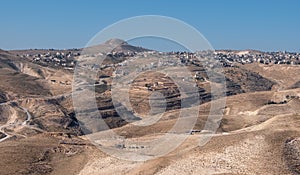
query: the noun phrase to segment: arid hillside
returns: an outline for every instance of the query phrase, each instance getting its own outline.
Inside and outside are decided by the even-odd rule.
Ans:
[[[212,53],[194,53],[180,52],[162,53],[130,45],[123,40],[113,39],[103,44],[84,49],[56,50],[22,50],[8,51],[0,50],[0,174],[7,175],[39,175],[50,174],[54,175],[145,174],[229,174],[235,175],[242,174],[252,175],[257,174],[300,174],[300,66],[297,61],[297,53],[285,53],[280,60],[276,60],[278,53],[269,54],[257,51],[216,51]],[[151,147],[145,144],[150,143],[170,133],[174,138],[186,137],[184,141],[170,152],[161,156],[153,157]],[[140,152],[153,158],[145,161],[123,160],[109,154],[100,148],[104,148],[129,155]],[[187,132],[184,126],[177,130],[173,128],[179,120],[185,125],[193,124]],[[95,104],[85,101],[86,97],[83,92],[94,95]],[[214,67],[207,55],[212,59],[220,61],[221,67]],[[212,92],[215,87],[224,91],[224,95]],[[200,140],[211,137],[206,144],[200,145]],[[175,68],[166,73],[158,68]],[[97,124],[104,121],[108,128],[102,128]],[[217,117],[209,117],[217,111],[221,111]],[[164,142],[166,146],[174,144],[172,140]],[[222,102],[221,108],[210,109]],[[81,75],[83,69],[83,76],[77,79],[73,75]],[[118,136],[107,138],[112,132]],[[80,118],[78,111],[87,118]],[[185,67],[184,71],[179,71],[178,67]],[[101,64],[97,60],[105,58]],[[128,99],[123,95],[128,93]],[[188,123],[194,118],[195,122]],[[184,110],[184,117],[180,116]],[[291,57],[295,60],[286,60]],[[141,145],[132,144],[137,142]]]

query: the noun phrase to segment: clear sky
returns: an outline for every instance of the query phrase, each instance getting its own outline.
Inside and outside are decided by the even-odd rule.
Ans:
[[[74,48],[83,47],[94,35],[105,27],[122,19],[140,15],[161,15],[173,17],[182,20],[198,29],[209,41],[215,49],[253,49],[274,51],[275,50],[283,50],[300,52],[300,0],[283,0],[279,1],[275,0],[209,0],[205,1],[197,0],[176,0],[118,0],[90,0],[88,1],[80,0],[2,0],[0,14],[0,48],[5,49],[48,48]]]

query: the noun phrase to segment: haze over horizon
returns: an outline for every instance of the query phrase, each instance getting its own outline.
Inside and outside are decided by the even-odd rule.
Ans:
[[[171,3],[167,2],[142,2],[135,0],[129,2],[115,1],[111,2],[107,1],[86,3],[82,1],[49,1],[41,2],[36,0],[24,1],[7,0],[2,2],[0,35],[0,48],[6,50],[24,49],[47,48],[63,49],[72,48],[82,48],[96,34],[107,26],[125,18],[142,15],[161,15],[176,18],[185,22],[194,27],[203,34],[216,50],[225,49],[242,50],[249,49],[267,51],[287,51],[300,52],[300,37],[299,33],[300,29],[300,24],[296,21],[300,19],[300,14],[296,12],[300,2],[295,0],[287,2],[281,1],[266,1],[262,2],[257,0],[249,2],[242,2],[235,0],[225,2],[221,1],[200,2],[196,1],[183,2],[175,1]],[[151,39],[140,41],[130,42],[128,43],[151,49],[163,51],[168,51],[183,48],[175,44],[163,44]]]

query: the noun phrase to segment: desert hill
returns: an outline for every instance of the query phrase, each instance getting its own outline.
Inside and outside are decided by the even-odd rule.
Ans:
[[[130,45],[123,40],[113,39],[102,44],[83,49],[72,49],[62,50],[48,49],[8,51],[0,50],[0,147],[1,153],[0,174],[74,174],[87,175],[110,174],[299,174],[300,130],[300,91],[299,87],[300,77],[298,73],[300,68],[297,62],[297,53],[266,53],[258,51],[217,51],[213,54],[223,65],[223,73],[226,86],[226,104],[222,110],[223,116],[209,123],[220,124],[210,141],[205,146],[198,146],[199,139],[212,131],[203,131],[211,106],[224,98],[220,97],[213,100],[211,89],[212,85],[220,86],[223,82],[209,77],[201,61],[192,53],[161,53]],[[181,108],[188,111],[199,110],[199,115],[192,132],[185,133],[188,137],[179,147],[166,155],[155,159],[142,162],[120,160],[106,154],[93,145],[87,138],[84,126],[77,118],[72,99],[72,86],[74,82],[75,64],[85,62],[81,68],[86,71],[97,71],[96,77],[89,78],[87,82],[79,82],[79,88],[73,90],[79,93],[83,90],[91,91],[95,90],[97,109],[89,108],[85,110],[87,117],[97,110],[111,130],[128,140],[128,144],[116,148],[116,145],[108,145],[122,151],[132,152],[147,148],[129,144],[135,140],[150,141],[167,133],[177,121]],[[150,68],[157,66],[156,59],[161,59],[158,63],[164,66],[169,64],[187,67],[191,75],[190,79],[177,72],[178,79],[184,82],[193,81],[198,95],[180,93],[180,87],[166,74],[157,72]],[[121,95],[116,104],[113,103],[113,93],[121,94],[127,90],[125,86],[128,79],[134,77],[129,89],[129,100],[133,109],[126,108],[126,101]],[[181,105],[181,101],[192,99],[196,97],[200,99],[200,104]],[[96,65],[92,61],[102,54],[107,58],[101,65]],[[109,130],[105,130],[90,134],[94,137],[101,139]],[[131,120],[127,121],[118,114],[116,107],[124,112]],[[119,78],[121,85],[113,92],[113,81]],[[133,64],[146,66],[125,71],[126,65],[132,66]],[[149,99],[154,99],[157,111],[151,111]],[[160,118],[147,118],[150,112],[155,116],[159,115],[164,112]],[[154,121],[154,123],[146,126],[140,125],[144,121]],[[146,73],[135,76],[144,70]],[[166,106],[161,105],[165,98]],[[155,92],[161,96],[152,96]],[[193,117],[191,113],[184,117]],[[81,56],[86,56],[82,62]],[[97,121],[97,116],[92,116]]]
[[[104,53],[119,52],[125,52],[123,53],[130,52],[142,52],[149,51],[149,49],[147,49],[140,47],[129,45],[126,41],[119,39],[114,38],[114,39],[107,40],[106,42],[96,45],[90,46],[84,49],[90,52],[95,51],[99,52],[100,51]]]

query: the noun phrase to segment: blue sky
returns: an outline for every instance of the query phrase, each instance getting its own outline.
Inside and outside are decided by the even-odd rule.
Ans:
[[[20,0],[1,0],[0,21],[1,21],[0,32],[0,48],[5,49],[48,48],[74,48],[83,47],[94,35],[105,27],[122,19],[140,15],[161,15],[173,17],[182,20],[198,29],[208,40],[215,49],[253,49],[274,51],[275,50],[300,51],[300,12],[299,14],[300,1],[294,0],[279,1],[273,0],[250,0],[246,1],[238,0],[211,0],[207,1],[193,0],[188,1],[164,0],[154,0],[150,1],[142,0],[108,0],[99,1],[93,0],[88,1],[70,0],[28,0],[24,1]],[[152,45],[148,43],[145,43],[145,47]]]

